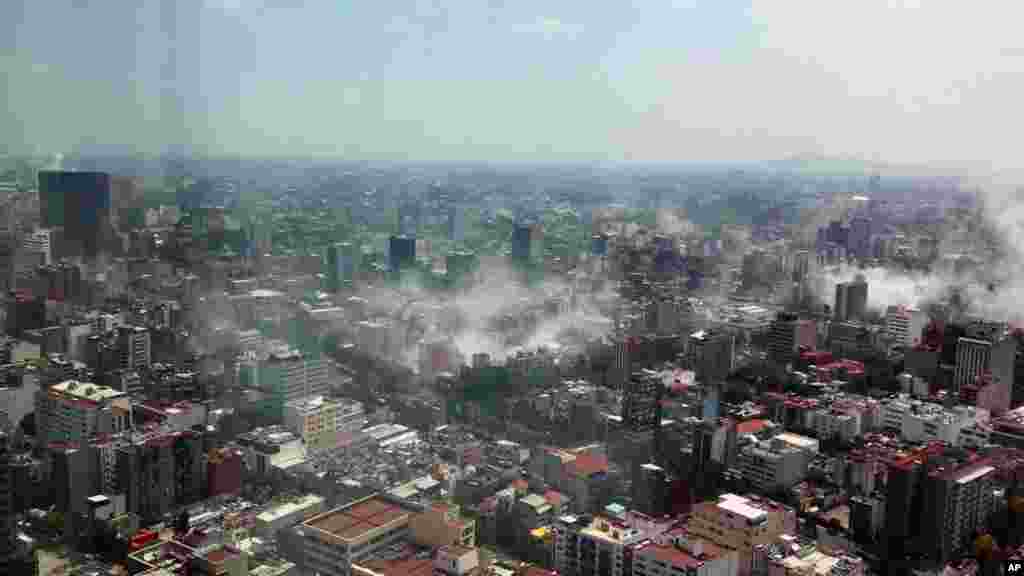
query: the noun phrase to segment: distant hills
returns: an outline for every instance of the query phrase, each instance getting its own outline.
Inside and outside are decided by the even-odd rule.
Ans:
[[[849,157],[835,157],[812,155],[801,155],[778,160],[764,162],[757,165],[759,169],[814,176],[869,176],[877,174],[882,177],[940,177],[953,178],[958,176],[957,171],[949,168],[938,168],[933,166],[910,164],[895,164],[871,161]]]

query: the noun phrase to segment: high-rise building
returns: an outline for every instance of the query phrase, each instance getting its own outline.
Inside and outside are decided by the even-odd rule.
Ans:
[[[701,330],[690,335],[687,344],[687,358],[690,368],[694,370],[698,382],[705,385],[714,385],[720,383],[726,379],[733,368],[735,345],[735,338],[733,334],[723,331]]]
[[[322,359],[306,357],[297,350],[279,343],[272,343],[253,357],[241,363],[239,370],[240,385],[260,390],[263,399],[255,408],[265,416],[280,419],[284,417],[286,404],[291,401],[306,397],[327,394],[328,366]]]
[[[1013,388],[1016,351],[1016,341],[1005,334],[1000,333],[987,336],[976,334],[982,338],[959,337],[956,346],[956,360],[953,387],[958,394],[962,387],[976,383],[979,377],[987,374],[991,376],[992,385],[1006,390],[1007,394],[999,394],[1000,397],[1005,396],[1005,402],[999,402],[999,411],[1009,409],[1010,390]]]
[[[936,443],[889,465],[886,500],[886,517],[884,530],[889,548],[885,552],[889,558],[898,559],[907,554],[918,553],[938,562],[948,561],[966,542],[974,530],[983,527],[996,506],[998,497],[995,488],[997,470],[990,460],[964,458],[962,451],[948,450]]]
[[[636,510],[651,517],[662,517],[668,513],[670,506],[670,489],[669,478],[665,469],[653,463],[646,463],[639,466],[634,475],[632,482],[632,502]]]
[[[457,204],[452,204],[448,206],[447,213],[448,237],[451,242],[461,242],[464,240],[465,228],[465,216],[463,208]]]
[[[817,338],[815,322],[809,319],[801,319],[794,313],[779,313],[770,325],[769,331],[768,352],[770,357],[777,362],[784,364],[793,360],[798,350],[802,346],[814,349]]]
[[[834,317],[835,321],[863,320],[867,308],[868,290],[868,285],[864,277],[860,276],[852,282],[836,284],[835,296]]]
[[[148,329],[140,326],[118,326],[118,344],[121,355],[121,369],[136,370],[149,367],[151,363],[151,336]]]
[[[356,251],[355,245],[349,242],[339,242],[328,247],[327,256],[327,269],[328,290],[337,291],[353,285],[355,281]]]
[[[26,252],[28,252],[41,255],[43,265],[48,266],[52,264],[51,235],[51,231],[47,229],[37,229],[25,237],[23,245]]]
[[[751,496],[745,497],[733,494],[724,494],[715,500],[702,502],[696,505],[687,523],[687,530],[691,536],[711,542],[723,549],[735,552],[738,556],[739,565],[738,574],[752,574],[753,547],[762,544],[769,544],[785,533],[794,533],[796,526],[795,512],[771,500]]]
[[[624,384],[621,416],[625,435],[630,444],[630,452],[635,462],[649,462],[657,455],[662,416],[661,399],[665,388],[658,373],[653,371],[641,370],[633,373]]]
[[[898,346],[904,348],[910,348],[919,345],[928,322],[927,314],[920,309],[901,306],[889,306],[886,311],[886,334],[891,338],[893,346]]]
[[[111,236],[111,178],[108,173],[94,172],[40,171],[38,177],[41,226],[45,228],[63,228],[63,240],[60,252],[75,255],[92,256],[105,246]]]
[[[416,262],[416,238],[408,236],[391,236],[389,241],[388,258],[388,266],[391,271],[398,271],[411,267]]]
[[[40,390],[35,398],[35,414],[38,437],[54,442],[69,441],[85,441],[99,433],[116,433],[127,429],[131,423],[131,403],[126,393],[115,389],[86,382],[68,380]]]
[[[513,260],[519,262],[528,262],[533,256],[531,251],[533,242],[534,227],[528,224],[518,223],[513,227],[512,238],[511,255]]]
[[[854,217],[851,222],[848,238],[848,248],[850,253],[859,258],[866,258],[871,256],[872,223],[870,219],[863,217]]]

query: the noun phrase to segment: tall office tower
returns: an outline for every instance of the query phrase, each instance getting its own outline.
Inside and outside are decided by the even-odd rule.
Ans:
[[[635,467],[631,488],[633,509],[651,517],[658,518],[662,517],[669,513],[670,503],[670,486],[667,471],[663,468],[653,463],[645,463]]]
[[[989,459],[972,460],[961,453],[934,444],[889,465],[886,501],[885,537],[889,545],[885,556],[895,560],[902,558],[904,554],[918,553],[943,564],[960,548],[975,529],[983,527],[997,504],[996,488],[997,466]]]
[[[391,271],[398,271],[413,266],[416,260],[416,238],[408,236],[391,236],[389,241],[388,260],[388,266]]]
[[[857,320],[863,320],[867,308],[868,284],[861,274],[853,282],[836,284],[834,314],[834,320],[838,322]]]
[[[455,286],[464,286],[466,282],[471,282],[476,263],[476,255],[473,251],[465,250],[452,251],[446,255],[446,266],[447,274],[450,285]]]
[[[355,281],[355,274],[356,252],[354,244],[347,242],[339,242],[329,246],[327,253],[327,271],[328,289],[335,292],[347,287],[352,287]]]
[[[15,552],[16,505],[15,496],[14,469],[9,439],[5,432],[0,431],[0,573],[7,574],[16,574],[9,568]]]
[[[450,204],[447,209],[448,239],[453,242],[461,242],[464,240],[465,228],[465,214],[462,206],[455,204]]]
[[[398,214],[398,234],[402,236],[416,237],[422,213],[421,206],[419,202],[409,199],[404,199],[399,202],[397,210]]]
[[[47,229],[38,229],[25,236],[23,245],[25,252],[39,255],[38,259],[44,266],[48,266],[52,264],[51,231]]]
[[[91,257],[107,247],[112,237],[111,202],[111,175],[99,172],[68,172],[42,171],[38,173],[41,226],[45,228],[61,228],[64,234],[58,254]]]
[[[794,313],[779,313],[771,323],[769,330],[768,352],[770,357],[776,362],[783,364],[790,362],[794,359],[798,349],[802,346],[812,349],[816,347],[817,336],[815,321],[807,319],[801,319]]]
[[[267,344],[250,359],[239,365],[239,384],[245,387],[256,388],[263,392],[263,400],[253,408],[268,418],[280,419],[284,417],[285,406],[288,402],[308,396],[323,395],[327,393],[328,366],[322,359],[305,356],[297,350],[279,342],[272,342]]]
[[[765,275],[766,270],[765,267],[766,255],[764,250],[756,249],[743,256],[742,264],[741,279],[743,288],[749,290],[762,283],[766,280]]]
[[[870,219],[863,217],[856,217],[851,222],[848,240],[848,249],[850,253],[859,258],[866,258],[871,256],[872,223]]]
[[[687,358],[689,367],[694,371],[698,382],[703,385],[710,386],[718,385],[725,380],[733,369],[735,346],[735,338],[733,334],[721,331],[701,330],[690,335],[687,342]]]
[[[1016,341],[1001,331],[987,334],[974,333],[972,337],[959,337],[956,346],[956,359],[953,386],[956,394],[965,386],[975,385],[983,375],[990,375],[994,393],[992,408],[996,413],[1009,409],[1012,392],[1016,354]]]
[[[886,311],[885,323],[886,333],[893,341],[893,345],[905,348],[910,348],[920,343],[925,329],[928,323],[927,313],[919,309],[902,306],[889,306]]]
[[[794,253],[792,272],[792,281],[795,283],[803,283],[807,281],[810,269],[811,256],[809,250],[801,250]]]
[[[151,336],[148,329],[140,326],[118,326],[118,345],[121,356],[121,368],[132,370],[148,368],[151,363]]]
[[[511,255],[513,260],[517,262],[528,262],[533,256],[531,252],[533,241],[534,228],[527,224],[518,223],[513,226],[512,238]]]
[[[664,385],[656,372],[645,370],[633,372],[624,384],[621,415],[624,428],[624,436],[629,444],[631,460],[642,463],[651,461],[658,453],[657,447],[662,419],[661,400],[664,389]]]
[[[125,233],[131,230],[144,227],[145,219],[144,196],[140,187],[133,178],[121,176],[111,176],[111,198],[112,208],[111,212],[112,224],[115,230]]]

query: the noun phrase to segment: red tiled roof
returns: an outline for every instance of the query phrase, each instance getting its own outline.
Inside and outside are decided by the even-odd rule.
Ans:
[[[607,472],[608,468],[608,461],[607,457],[603,455],[587,454],[581,454],[573,461],[568,464],[568,471],[570,475],[588,477],[598,473]]]
[[[559,492],[554,490],[547,490],[543,495],[546,501],[552,506],[556,508],[561,506],[565,498],[565,496]]]
[[[763,419],[752,419],[738,424],[736,428],[736,434],[755,434],[763,429],[767,426],[767,421]]]
[[[671,566],[686,569],[696,569],[702,564],[698,559],[684,551],[674,546],[659,545],[652,542],[642,545],[637,551],[638,556],[652,556],[657,560],[668,564]]]

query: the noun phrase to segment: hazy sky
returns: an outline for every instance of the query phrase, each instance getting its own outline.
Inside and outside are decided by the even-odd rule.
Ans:
[[[872,0],[639,0],[632,2],[497,0],[170,0],[178,12],[178,68],[174,74],[165,73],[169,14],[160,0],[3,0],[0,4],[0,55],[9,104],[0,119],[0,143],[14,149],[71,150],[83,144],[156,150],[183,138],[199,149],[218,153],[387,159],[704,161],[773,159],[800,154],[855,156],[872,160],[1008,167],[1016,161],[1024,98],[1024,36],[1019,30],[1024,4],[1012,1],[927,0],[900,2]],[[175,76],[178,106],[161,106],[162,76]]]

